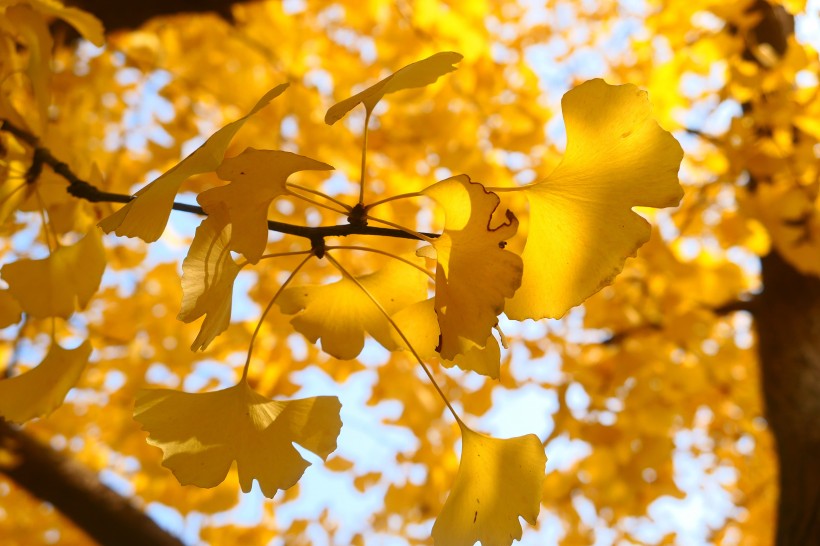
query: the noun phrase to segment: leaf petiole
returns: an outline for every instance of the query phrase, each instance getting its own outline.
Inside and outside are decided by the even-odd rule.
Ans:
[[[286,188],[299,190],[319,196],[336,204],[343,208],[345,211],[349,212],[354,208],[349,205],[330,196],[321,191],[315,190],[299,185],[287,182],[286,183]]]
[[[279,288],[274,295],[262,313],[251,337],[249,344],[248,352],[242,375],[242,380],[246,380],[255,340],[260,330],[266,316],[279,296],[300,270],[314,255],[311,251],[291,273]]]
[[[381,254],[395,259],[415,268],[428,276],[431,280],[435,280],[434,275],[426,269],[411,261],[394,254],[378,249],[366,247],[345,245],[346,246],[325,246],[326,250],[331,250],[335,249],[342,250],[356,250]]]
[[[424,363],[403,332],[377,299],[352,275],[336,260],[328,253],[324,255],[340,272],[343,275],[356,284],[370,300],[374,303],[401,338],[422,368],[442,400],[459,425],[464,426],[463,422],[456,412],[438,384],[428,367]]]
[[[366,211],[379,205],[392,201],[396,200],[417,197],[425,194],[418,192],[409,193],[401,194],[390,197],[376,201],[365,206]]]

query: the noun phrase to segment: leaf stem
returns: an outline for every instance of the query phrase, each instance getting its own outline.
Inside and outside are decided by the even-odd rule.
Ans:
[[[409,193],[401,194],[390,197],[376,201],[365,206],[366,211],[379,205],[395,200],[417,197],[425,195],[421,192],[413,192]]]
[[[286,182],[286,187],[289,189],[295,189],[316,195],[328,200],[338,205],[344,209],[349,213],[353,207],[328,195],[323,192],[304,187],[304,186]]]
[[[419,232],[414,231],[399,224],[388,221],[373,217],[368,215],[366,219],[389,226],[406,233],[414,238],[416,238],[432,244],[435,239]]]
[[[360,173],[360,185],[359,204],[363,204],[364,200],[364,187],[366,164],[368,133],[369,122],[371,115],[370,109],[367,109],[364,125],[363,134],[363,138]]]
[[[338,249],[341,250],[355,250],[376,253],[390,257],[405,263],[406,264],[413,267],[427,275],[431,280],[435,280],[434,275],[429,271],[423,267],[409,260],[402,257],[379,249],[361,246],[345,245],[341,245],[337,246],[327,246],[326,250]]]
[[[300,270],[313,256],[312,251],[291,273],[274,295],[263,312],[252,334],[249,344],[247,356],[242,375],[242,381],[246,380],[254,345],[255,340],[260,330],[266,316],[279,296]]]
[[[318,207],[322,208],[344,215],[348,214],[351,211],[339,209],[327,204],[319,202],[315,200],[297,193],[288,189],[287,191],[287,195],[297,198]]]
[[[421,366],[437,392],[452,415],[460,426],[464,424],[441,389],[428,367],[424,363],[405,335],[392,318],[376,298],[353,276],[336,260],[328,253],[324,255],[343,275],[347,277],[358,286],[369,299],[374,303],[404,342],[417,361]]]

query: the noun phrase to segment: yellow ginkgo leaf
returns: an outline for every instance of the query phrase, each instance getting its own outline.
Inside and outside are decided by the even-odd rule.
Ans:
[[[522,268],[521,257],[504,249],[506,241],[515,235],[518,225],[517,218],[508,210],[506,214],[507,221],[494,228],[490,227],[493,214],[500,201],[497,195],[486,191],[481,184],[473,182],[465,175],[459,175],[434,184],[422,192],[439,202],[445,212],[444,233],[433,242],[437,257],[435,306],[441,333],[438,350],[443,358],[451,361],[459,354],[464,354],[473,347],[483,348],[504,307],[505,298],[511,298],[521,282]]]
[[[286,194],[286,180],[293,173],[306,170],[334,170],[331,166],[304,156],[284,151],[248,148],[239,155],[224,160],[216,172],[221,179],[231,181],[228,185],[212,188],[201,193],[197,199],[204,210],[210,214],[217,207],[225,207],[232,226],[230,249],[242,254],[252,263],[257,263],[264,251],[268,234],[267,217],[269,205],[277,197]]]
[[[0,290],[0,328],[4,328],[20,321],[22,314],[22,309],[19,304],[8,290]]]
[[[344,277],[337,282],[326,285],[293,287],[284,290],[277,302],[284,314],[297,314],[291,321],[294,328],[314,343],[321,338],[323,350],[337,358],[345,360],[356,358],[364,346],[365,333],[368,333],[389,350],[395,349],[396,345],[391,334],[392,328],[382,312],[351,279]],[[396,260],[389,262],[378,271],[356,278],[389,314],[426,298],[428,277],[419,270]]]
[[[5,11],[4,15],[10,22],[28,51],[28,60],[25,71],[31,83],[33,94],[37,105],[39,125],[45,126],[47,119],[47,110],[51,102],[50,85],[52,74],[50,66],[53,42],[47,23],[42,15],[27,5],[22,4],[12,6]]]
[[[453,64],[462,60],[463,55],[453,52],[439,52],[429,57],[406,66],[363,91],[332,106],[326,113],[325,122],[330,125],[342,118],[351,110],[359,104],[364,104],[368,115],[385,94],[402,90],[422,87],[432,84],[441,76],[455,70]]]
[[[82,239],[73,245],[60,247],[47,258],[35,260],[25,259],[5,265],[0,272],[3,278],[9,285],[9,290],[25,312],[36,318],[55,317],[67,318],[74,312],[76,307],[83,309],[99,287],[105,267],[105,255],[99,232],[94,228]]]
[[[174,198],[183,182],[194,175],[215,171],[222,161],[227,148],[231,140],[248,119],[285,91],[289,84],[281,84],[265,94],[245,116],[221,128],[192,153],[158,178],[138,191],[132,200],[118,211],[99,222],[99,226],[107,233],[114,231],[118,236],[138,237],[147,242],[156,241],[164,230],[172,210]]]
[[[243,379],[237,385],[220,391],[205,393],[188,393],[164,389],[141,390],[136,397],[134,417],[149,434],[148,443],[163,450],[163,465],[171,470],[181,484],[208,488],[216,486],[224,480],[232,463],[236,460],[240,485],[244,492],[250,492],[254,478],[258,481],[264,495],[271,499],[279,489],[287,489],[295,484],[309,465],[294,447],[294,442],[324,459],[336,448],[336,440],[342,425],[340,414],[341,405],[336,397],[324,396],[288,401],[274,401],[254,392]]]
[[[14,377],[0,381],[0,416],[12,422],[22,423],[36,417],[46,416],[61,405],[67,393],[77,382],[88,361],[92,348],[89,342],[85,341],[75,349],[65,350],[54,341],[42,362],[36,367]]]
[[[567,150],[561,163],[547,179],[523,188],[530,202],[530,222],[526,245],[523,253],[524,273],[521,287],[506,307],[507,316],[518,320],[560,316],[608,283],[620,272],[627,257],[635,255],[638,248],[649,239],[650,225],[631,209],[637,206],[664,207],[677,205],[683,194],[677,175],[683,153],[677,141],[652,118],[647,94],[633,85],[612,86],[597,78],[587,82],[563,95],[562,105],[567,134]]]
[[[461,460],[454,485],[433,527],[434,543],[438,546],[472,546],[479,540],[483,546],[508,546],[522,537],[522,531],[519,516],[529,523],[535,525],[540,509],[546,459],[543,446],[538,437],[532,434],[508,439],[495,439],[473,431],[460,423],[463,439]]]
[[[424,360],[437,356],[436,347],[439,341],[440,331],[436,316],[433,298],[410,305],[400,310],[391,316],[419,357]],[[455,365],[464,370],[476,372],[498,380],[500,373],[500,350],[497,340],[491,334],[487,339],[485,348],[473,345],[466,353],[457,355],[454,360],[442,359],[443,366],[450,367]],[[402,347],[406,345],[400,336],[394,331],[393,335],[396,345]]]
[[[62,3],[56,0],[0,0],[0,8],[11,6],[17,4],[27,4],[33,7],[37,12],[59,18],[73,26],[83,37],[100,48],[104,43],[104,31],[102,23],[92,14],[73,7],[67,7]]]
[[[198,227],[188,253],[183,262],[183,274],[182,279],[183,301],[177,318],[187,324],[206,314],[198,335],[192,345],[191,350],[203,350],[221,333],[229,326],[231,313],[233,284],[241,268],[235,263],[227,246],[231,235],[231,226],[227,222],[227,213],[222,208],[217,208]]]

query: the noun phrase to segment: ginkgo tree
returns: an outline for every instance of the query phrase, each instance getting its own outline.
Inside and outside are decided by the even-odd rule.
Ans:
[[[600,78],[576,83],[560,102],[567,147],[560,154],[544,137],[545,110],[531,69],[515,53],[499,54],[499,39],[515,52],[543,36],[537,17],[511,5],[457,10],[372,6],[366,10],[252,4],[234,7],[234,26],[206,18],[186,26],[158,20],[142,31],[106,36],[95,17],[52,1],[3,2],[4,86],[0,105],[4,159],[0,215],[8,235],[3,252],[0,326],[8,326],[8,378],[0,381],[0,415],[43,438],[83,437],[75,457],[98,471],[137,459],[139,469],[123,471],[136,498],[166,504],[183,513],[227,511],[257,481],[263,495],[293,500],[312,451],[333,471],[350,471],[354,464],[334,452],[344,434],[345,381],[359,373],[377,344],[389,357],[375,371],[370,404],[399,399],[404,409],[395,422],[416,434],[420,447],[400,455],[402,464],[424,466],[426,478],[390,484],[373,527],[427,542],[412,525],[430,521],[435,544],[508,544],[524,535],[519,518],[535,526],[542,504],[568,523],[567,542],[588,540],[570,499],[581,489],[610,524],[639,515],[661,494],[678,494],[671,471],[672,435],[697,422],[696,409],[720,405],[710,389],[728,390],[725,366],[704,373],[716,339],[735,376],[749,371],[749,358],[733,347],[721,316],[747,305],[725,303],[745,293],[743,276],[720,256],[688,263],[668,235],[670,224],[684,234],[701,214],[704,191],[672,217],[653,211],[680,203],[681,145],[657,123],[673,127],[680,97],[640,71],[653,64],[614,66],[611,80],[642,82],[654,100],[634,84],[611,85]],[[544,475],[551,444],[534,434],[502,439],[483,434],[480,420],[497,392],[521,385],[501,347],[524,348],[533,360],[558,352],[572,380],[551,385],[562,399],[552,440],[562,433],[591,443],[594,451],[574,469]],[[559,318],[610,283],[648,241],[625,274],[586,304],[584,326],[616,333],[605,343],[579,343],[551,331],[530,339],[507,320]],[[752,36],[767,18],[745,5],[729,11],[692,2],[686,14],[710,13],[729,21],[725,35]],[[773,196],[786,208],[796,200],[793,188],[766,184],[748,200],[759,220],[778,226],[780,213],[762,205]],[[102,50],[54,48],[50,25],[60,19]],[[320,366],[338,387],[312,396],[298,395],[300,372]],[[759,67],[776,63],[763,37],[744,50],[717,32],[716,45],[738,55],[755,52]],[[254,541],[273,535],[299,540],[310,520],[279,529],[256,527]],[[582,385],[596,409],[580,417],[570,408],[571,386]],[[722,237],[754,244],[751,222],[727,223]],[[241,531],[214,523],[201,538],[217,543],[237,539]],[[178,267],[142,260],[147,248],[171,249]],[[378,54],[365,64],[367,29],[380,37]],[[688,19],[660,14],[644,23],[662,29]],[[202,381],[202,365],[218,361],[227,375]],[[180,240],[177,223],[197,219],[192,241]],[[155,97],[134,95],[134,81],[145,92],[165,78],[167,87]],[[357,474],[356,490],[377,486],[379,475]],[[756,399],[743,390],[730,405],[755,409]],[[743,79],[737,99],[753,105],[756,97]],[[662,239],[633,208],[666,226]],[[772,229],[774,244],[788,247],[790,234]],[[689,70],[704,53],[674,59]],[[269,28],[281,29],[283,39],[272,48]],[[603,7],[591,20],[617,18]],[[672,385],[656,397],[658,380]],[[333,529],[324,512],[314,519]],[[386,517],[401,513],[399,529]]]

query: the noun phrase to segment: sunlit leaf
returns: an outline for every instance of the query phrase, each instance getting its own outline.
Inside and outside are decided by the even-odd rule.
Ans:
[[[191,322],[206,314],[200,330],[190,350],[204,350],[221,333],[229,326],[231,313],[233,284],[241,268],[235,263],[227,246],[231,236],[231,226],[227,222],[227,215],[224,210],[216,209],[197,229],[189,251],[183,263],[183,274],[182,279],[183,301],[177,318],[184,322]]]
[[[268,234],[267,217],[269,205],[277,197],[286,194],[285,184],[288,177],[295,172],[307,170],[333,170],[332,166],[301,155],[279,150],[260,150],[248,148],[236,157],[225,159],[216,171],[221,179],[231,181],[228,185],[212,188],[200,194],[197,199],[205,211],[210,213],[217,207],[225,207],[232,227],[229,249],[243,254],[250,263],[257,263],[264,251]]]
[[[188,393],[164,389],[139,391],[133,416],[149,433],[148,443],[163,450],[163,465],[172,471],[182,485],[189,484],[207,488],[216,486],[224,480],[232,464],[236,460],[240,484],[243,491],[250,491],[254,479],[258,481],[264,495],[271,499],[279,489],[287,489],[296,483],[309,465],[293,446],[294,442],[324,459],[336,448],[336,440],[342,425],[339,415],[341,405],[336,397],[324,396],[288,401],[274,401],[254,392],[244,380],[236,385],[220,391],[204,393]]]
[[[105,256],[99,232],[94,228],[82,239],[73,245],[60,247],[47,258],[35,260],[26,259],[4,265],[0,274],[9,285],[9,290],[25,312],[36,318],[55,317],[68,318],[78,308],[83,309],[98,289],[105,267]]]
[[[438,349],[443,358],[450,360],[474,347],[484,348],[499,315],[504,309],[505,298],[512,297],[521,282],[521,258],[504,248],[506,241],[515,235],[518,225],[517,218],[508,210],[506,214],[506,222],[491,228],[493,214],[500,201],[497,195],[486,191],[482,185],[471,181],[466,175],[460,175],[437,183],[424,190],[425,194],[436,200],[445,210],[444,234],[433,242],[437,257],[435,308],[441,332],[441,337]]]
[[[425,360],[438,356],[436,349],[440,336],[440,331],[436,315],[433,298],[414,304],[399,310],[392,317],[420,358]],[[487,339],[485,348],[474,346],[469,348],[465,353],[456,355],[454,360],[442,359],[443,366],[450,367],[455,365],[464,370],[473,371],[498,380],[500,373],[500,348],[494,336],[490,335]],[[393,336],[397,346],[404,347],[405,343],[398,334],[394,332]]]
[[[172,209],[174,199],[182,183],[193,175],[215,171],[222,161],[227,148],[234,136],[248,119],[285,91],[289,84],[281,84],[265,94],[245,116],[224,126],[187,157],[155,180],[138,191],[132,200],[119,210],[101,221],[98,225],[107,233],[114,231],[118,236],[138,237],[147,242],[156,241],[164,230]]]
[[[37,12],[59,18],[65,21],[75,28],[83,37],[95,45],[99,47],[104,44],[104,32],[102,24],[94,15],[85,11],[72,7],[66,7],[62,3],[55,0],[0,0],[0,8],[5,7],[12,6],[16,4],[27,4],[33,7]]]
[[[677,175],[683,153],[677,141],[654,121],[646,93],[633,85],[612,86],[597,78],[583,84],[565,94],[562,103],[567,133],[567,150],[561,163],[546,180],[523,188],[530,202],[530,222],[526,245],[523,253],[524,271],[521,287],[506,307],[507,316],[517,320],[559,317],[612,280],[622,268],[625,260],[650,238],[650,225],[631,209],[637,206],[663,207],[676,206],[683,195]]]
[[[75,349],[65,350],[54,341],[43,360],[38,366],[12,378],[0,380],[0,416],[12,422],[22,423],[36,417],[46,416],[60,406],[69,390],[76,384],[88,361],[92,348],[89,341],[85,341]]]
[[[454,485],[433,527],[433,536],[436,546],[472,546],[479,540],[483,546],[508,546],[522,537],[521,517],[531,525],[535,525],[540,508],[546,458],[541,441],[533,434],[507,439],[495,439],[476,432],[460,424],[463,439],[461,461]]]
[[[464,57],[460,54],[453,52],[439,52],[429,57],[406,66],[363,91],[336,104],[329,109],[325,117],[325,122],[331,125],[343,117],[351,110],[359,104],[364,104],[369,114],[385,94],[407,89],[423,87],[432,84],[441,76],[455,70],[453,64],[459,62]]]
[[[314,343],[321,338],[322,350],[340,359],[352,359],[359,355],[364,345],[365,333],[369,334],[385,347],[392,350],[397,346],[392,336],[392,327],[379,309],[352,280],[344,277],[337,282],[327,285],[291,287],[283,291],[277,302],[283,313],[296,315],[291,321],[295,329]],[[389,314],[426,298],[428,277],[419,270],[401,262],[395,260],[388,262],[381,270],[356,278],[376,299]]]

